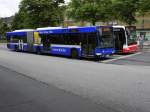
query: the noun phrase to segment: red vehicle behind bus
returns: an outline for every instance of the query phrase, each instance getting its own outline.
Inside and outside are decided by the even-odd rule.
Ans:
[[[137,39],[136,30],[136,26],[113,26],[114,33],[115,39],[115,45],[116,53],[130,53],[137,52],[138,50]]]

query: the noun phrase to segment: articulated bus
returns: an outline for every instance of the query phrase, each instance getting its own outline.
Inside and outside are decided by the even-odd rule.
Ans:
[[[33,31],[19,32],[8,32],[7,34],[8,44],[8,48],[12,49],[13,50],[30,51],[38,53],[38,54],[43,53],[50,53],[48,54],[67,56],[74,58],[87,57],[91,57],[98,58],[103,57],[114,54],[115,50],[114,47],[113,28],[114,27],[104,26],[92,26],[88,27],[73,27],[63,28],[57,27],[37,28],[39,29]],[[17,39],[14,43],[12,40],[16,39],[17,37]],[[23,47],[20,47],[20,43],[21,45]]]
[[[116,53],[133,53],[138,51],[137,39],[136,31],[136,27],[134,26],[113,26],[114,35],[115,41],[115,47]]]

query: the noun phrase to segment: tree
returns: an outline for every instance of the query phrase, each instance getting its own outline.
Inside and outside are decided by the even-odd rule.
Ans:
[[[138,9],[140,11],[138,11],[140,16],[141,14],[143,17],[142,24],[142,28],[144,28],[145,20],[144,22],[144,17],[146,13],[150,11],[150,1],[148,0],[139,0],[139,4],[138,7],[139,5]]]
[[[20,12],[16,13],[11,24],[11,28],[12,30],[16,30],[25,28],[24,25],[25,27],[24,23],[25,25],[24,21],[24,17],[25,18],[23,14],[19,11]]]
[[[107,11],[109,7],[111,4],[111,0],[71,0],[71,1],[68,7],[67,13],[68,17],[76,20],[77,21],[87,21],[93,24],[94,26],[96,22],[100,20],[103,21],[107,21],[109,17],[109,13],[107,13]]]
[[[57,25],[61,22],[59,21],[63,21],[63,11],[64,6],[62,5],[60,5],[64,3],[64,0],[22,0],[19,7],[19,12],[15,14],[14,21],[13,19],[12,25],[12,29],[32,28],[34,28],[32,29],[40,27],[55,26]]]
[[[122,21],[130,25],[134,24],[135,22],[136,24],[136,18],[135,18],[137,10],[138,10],[139,0],[112,0],[112,9],[114,13],[114,15],[117,19]]]
[[[7,23],[3,22],[2,18],[1,20],[0,18],[0,35],[3,37],[5,37],[6,32],[10,31],[10,28]]]
[[[150,0],[139,0],[139,6],[138,4],[139,8],[138,7],[139,11],[142,15],[150,11]]]

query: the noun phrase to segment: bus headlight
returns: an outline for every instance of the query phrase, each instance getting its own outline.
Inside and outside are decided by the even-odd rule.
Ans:
[[[115,50],[113,50],[112,52],[114,55],[115,51]]]
[[[97,56],[101,56],[103,54],[101,53],[96,53]]]

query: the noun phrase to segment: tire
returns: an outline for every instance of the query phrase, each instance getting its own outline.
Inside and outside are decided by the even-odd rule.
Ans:
[[[101,56],[95,56],[94,59],[95,61],[99,61],[101,58]]]
[[[19,52],[19,48],[16,44],[15,46],[15,51],[18,52]]]
[[[7,48],[10,49],[10,44],[7,43]]]
[[[76,49],[72,49],[71,52],[71,58],[73,59],[77,59],[78,57],[78,53]]]

